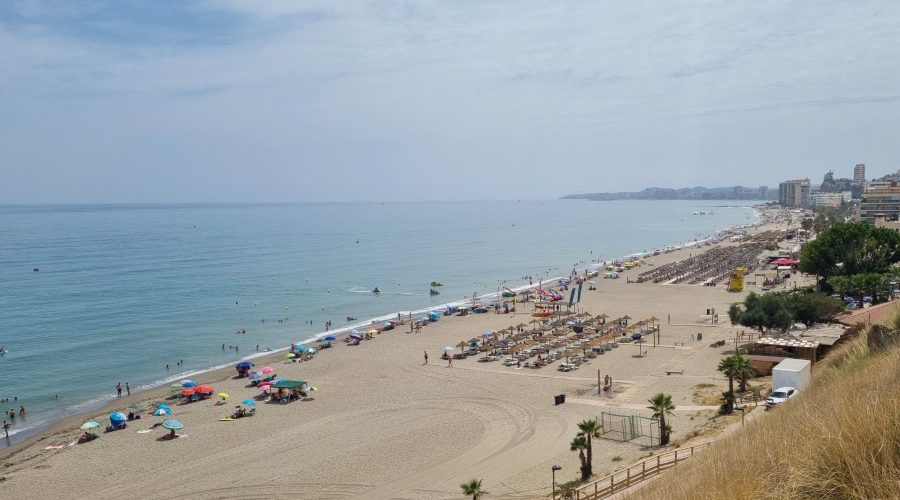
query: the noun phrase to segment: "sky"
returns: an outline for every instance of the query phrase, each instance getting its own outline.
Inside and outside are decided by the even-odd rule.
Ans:
[[[0,5],[0,203],[308,202],[339,201],[549,199],[571,193],[639,190],[645,187],[770,185],[787,178],[810,177],[816,183],[827,170],[851,178],[853,165],[864,161],[870,178],[900,169],[900,3],[864,1],[501,1],[479,0],[441,1],[115,0],[1,0]]]

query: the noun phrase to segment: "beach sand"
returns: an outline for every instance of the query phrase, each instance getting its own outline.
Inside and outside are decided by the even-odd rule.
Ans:
[[[460,483],[479,477],[492,498],[546,498],[550,491],[551,465],[559,463],[558,483],[578,477],[578,457],[568,447],[580,420],[598,417],[602,410],[648,415],[646,400],[659,391],[672,394],[676,408],[673,439],[680,440],[705,420],[696,416],[714,413],[714,407],[697,406],[692,397],[696,383],[712,383],[724,389],[727,383],[714,367],[730,347],[710,348],[712,341],[733,339],[736,329],[727,323],[727,305],[744,297],[717,287],[625,283],[648,267],[644,266],[623,273],[622,280],[596,279],[598,291],[585,291],[580,308],[594,314],[605,312],[613,318],[627,314],[636,320],[654,316],[661,318],[661,347],[645,344],[642,357],[635,345],[623,345],[566,374],[556,370],[558,362],[538,370],[505,367],[498,363],[478,363],[475,358],[454,361],[452,368],[440,359],[442,347],[532,319],[529,304],[510,315],[484,314],[445,318],[411,335],[407,324],[352,348],[339,341],[307,363],[286,363],[282,352],[268,359],[280,377],[302,379],[319,388],[313,399],[284,405],[259,403],[256,416],[222,423],[238,401],[258,394],[245,379],[233,379],[233,370],[208,373],[197,378],[232,396],[226,406],[213,406],[213,400],[174,406],[174,416],[186,426],[177,440],[161,441],[162,429],[139,433],[163,417],[145,417],[121,431],[105,434],[93,442],[46,451],[46,445],[71,443],[80,433],[76,427],[93,416],[80,416],[60,423],[34,439],[3,452],[0,488],[5,498],[194,498],[461,498]],[[594,452],[594,473],[599,477],[653,451],[637,444],[598,440]],[[163,389],[116,401],[113,407],[122,409],[131,401],[162,401],[171,391]],[[614,378],[614,394],[596,396],[597,373]],[[690,248],[652,258],[656,265],[683,258],[702,249]],[[714,306],[720,313],[720,322],[714,325],[704,313]],[[110,408],[92,415],[105,425]],[[554,406],[555,394],[567,394],[566,404]],[[691,335],[703,331],[703,342],[691,341]],[[683,375],[666,375],[666,371],[684,369]],[[424,365],[423,351],[429,352],[429,364]]]

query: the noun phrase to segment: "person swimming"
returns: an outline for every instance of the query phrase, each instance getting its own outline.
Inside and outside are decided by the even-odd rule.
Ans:
[[[381,292],[381,290],[377,287],[375,287],[372,292],[372,293],[376,294],[380,294]]]

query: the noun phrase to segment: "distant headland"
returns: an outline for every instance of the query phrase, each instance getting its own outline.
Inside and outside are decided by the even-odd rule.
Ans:
[[[572,194],[563,196],[559,199],[583,199],[595,201],[626,200],[759,200],[764,201],[777,199],[778,189],[763,186],[755,188],[741,186],[710,188],[699,186],[675,189],[671,188],[650,187],[637,192],[611,192]]]

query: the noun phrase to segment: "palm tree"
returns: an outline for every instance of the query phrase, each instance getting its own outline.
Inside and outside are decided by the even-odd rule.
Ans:
[[[464,495],[471,495],[473,500],[478,500],[483,495],[489,494],[487,491],[482,490],[482,479],[471,479],[468,483],[464,483],[460,485]]]
[[[717,370],[721,372],[728,377],[729,384],[729,388],[723,409],[724,413],[730,413],[733,411],[734,403],[734,378],[738,375],[737,368],[737,363],[736,358],[739,356],[730,356],[721,360],[717,368]]]
[[[660,423],[660,445],[664,446],[669,443],[671,428],[666,424],[666,415],[673,415],[673,411],[675,407],[672,402],[671,395],[658,393],[651,399],[647,401],[651,404],[648,408],[654,411],[653,418],[658,419]]]
[[[585,437],[587,445],[586,452],[588,477],[592,475],[592,442],[593,438],[601,438],[602,424],[595,419],[592,420],[585,420],[578,424],[579,434]]]
[[[578,451],[581,464],[580,468],[582,481],[588,480],[591,475],[591,468],[586,455],[585,452],[588,448],[587,440],[582,434],[577,434],[570,443],[570,451]]]
[[[755,376],[756,372],[750,360],[742,356],[737,355],[734,363],[736,375],[739,381],[739,391],[744,392],[747,390],[747,379]]]

